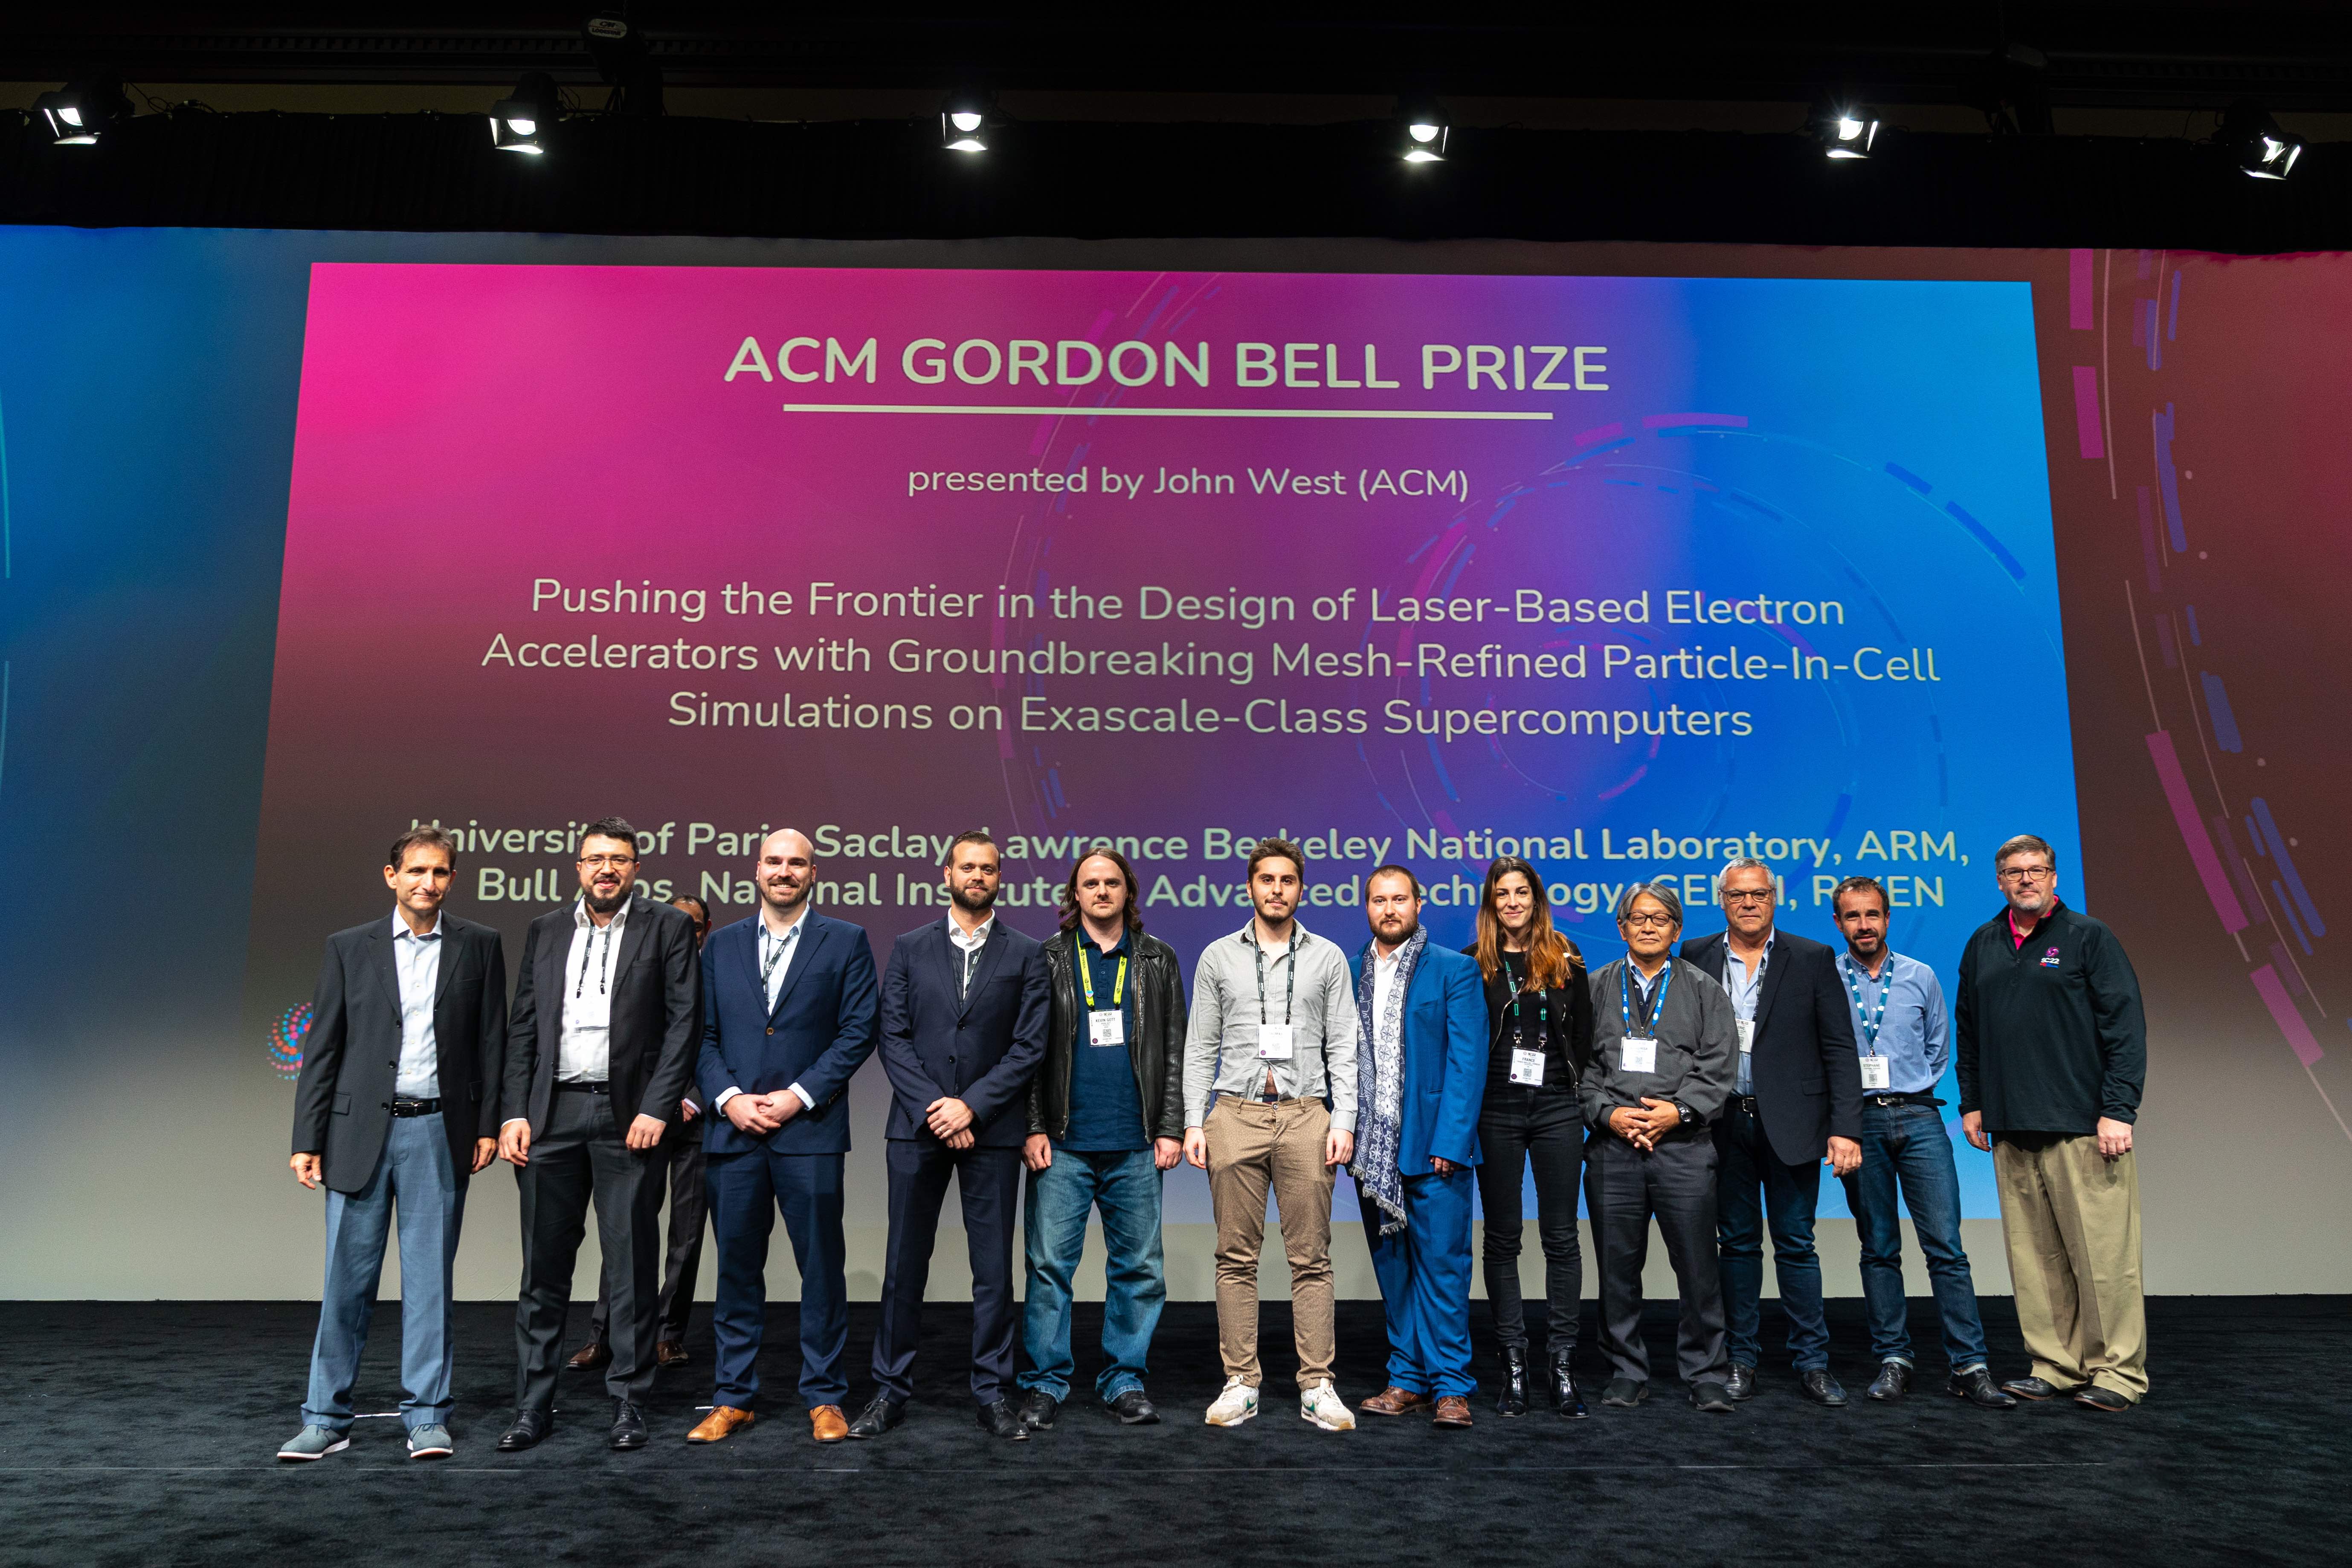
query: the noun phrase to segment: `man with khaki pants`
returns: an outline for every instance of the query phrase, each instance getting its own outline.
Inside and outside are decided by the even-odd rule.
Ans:
[[[1952,1022],[1963,1131],[1976,1147],[1993,1152],[2020,1330],[2033,1361],[2031,1374],[2003,1384],[2006,1393],[2032,1401],[2070,1394],[2078,1405],[2109,1414],[2127,1410],[2147,1393],[2146,1335],[2134,1129],[2147,1068],[2144,1013],[2135,973],[2112,930],[2057,900],[2055,852],[2040,837],[2024,834],[2001,845],[1994,863],[2007,907],[1971,936],[1960,966]]]
[[[1256,1415],[1262,1374],[1257,1351],[1257,1280],[1269,1187],[1276,1200],[1289,1268],[1301,1417],[1326,1430],[1352,1430],[1356,1421],[1332,1384],[1335,1340],[1329,1220],[1336,1169],[1352,1157],[1357,1110],[1357,1024],[1353,984],[1346,956],[1336,944],[1306,931],[1294,918],[1303,889],[1304,852],[1287,840],[1269,838],[1256,844],[1247,868],[1255,918],[1240,932],[1213,943],[1198,963],[1184,1059],[1185,1158],[1209,1173],[1217,1230],[1217,1309],[1226,1385],[1206,1414],[1208,1424],[1234,1426]]]

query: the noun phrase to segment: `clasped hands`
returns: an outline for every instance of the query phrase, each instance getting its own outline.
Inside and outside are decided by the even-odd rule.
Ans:
[[[1619,1107],[1611,1112],[1608,1124],[1612,1131],[1645,1152],[1655,1149],[1658,1139],[1683,1124],[1680,1110],[1674,1102],[1645,1096],[1640,1108]]]
[[[742,1131],[754,1136],[764,1136],[774,1131],[805,1109],[798,1095],[786,1089],[766,1093],[741,1091],[729,1097],[721,1110],[730,1122]]]

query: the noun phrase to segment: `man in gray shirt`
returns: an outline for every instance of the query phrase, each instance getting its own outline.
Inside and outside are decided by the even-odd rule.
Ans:
[[[1217,1230],[1217,1311],[1227,1385],[1207,1412],[1208,1424],[1234,1426],[1255,1416],[1262,1374],[1257,1353],[1257,1281],[1269,1185],[1276,1201],[1289,1268],[1302,1417],[1327,1430],[1352,1430],[1356,1421],[1332,1384],[1335,1338],[1329,1223],[1336,1168],[1352,1158],[1357,1110],[1357,1021],[1352,974],[1341,948],[1300,928],[1294,915],[1303,891],[1303,851],[1285,839],[1259,841],[1249,860],[1247,884],[1255,912],[1248,927],[1209,946],[1198,963],[1184,1056],[1185,1158],[1209,1173]]]
[[[1681,1308],[1676,1362],[1695,1408],[1729,1414],[1725,1311],[1716,1254],[1717,1152],[1706,1125],[1722,1111],[1732,1086],[1738,1038],[1733,1010],[1723,988],[1701,969],[1670,955],[1682,926],[1680,899],[1667,887],[1635,883],[1620,899],[1616,916],[1629,955],[1593,973],[1594,1063],[1580,1082],[1588,1126],[1587,1200],[1596,1233],[1600,1269],[1600,1342],[1612,1368],[1602,1404],[1630,1408],[1648,1395],[1648,1357],[1641,1334],[1642,1283],[1651,1219],[1655,1216],[1678,1282]]]

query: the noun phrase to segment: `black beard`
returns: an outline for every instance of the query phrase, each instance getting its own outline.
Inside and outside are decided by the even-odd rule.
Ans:
[[[1001,884],[999,889],[992,889],[982,896],[975,896],[963,888],[950,889],[951,898],[956,905],[975,915],[982,915],[992,910],[1001,889]]]
[[[763,885],[761,890],[763,899],[767,900],[770,906],[788,910],[796,907],[807,898],[812,884],[804,881],[798,888],[787,889],[781,902],[777,901],[776,889]]]
[[[1417,919],[1407,922],[1401,933],[1391,937],[1382,932],[1379,939],[1391,947],[1400,947],[1410,941],[1420,930]]]
[[[600,897],[591,889],[583,889],[584,900],[589,910],[596,914],[609,914],[619,909],[628,894],[629,889],[624,888],[609,897]]]

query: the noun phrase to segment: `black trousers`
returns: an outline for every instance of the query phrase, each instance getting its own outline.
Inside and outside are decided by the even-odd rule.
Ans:
[[[1538,1227],[1546,1261],[1547,1349],[1554,1358],[1571,1353],[1577,1342],[1582,1282],[1582,1258],[1578,1226],[1579,1183],[1583,1163],[1584,1132],[1578,1097],[1573,1091],[1508,1084],[1489,1087],[1477,1128],[1482,1163],[1475,1170],[1485,1227],[1481,1262],[1499,1344],[1524,1351],[1529,1343],[1518,1268],[1523,1227],[1523,1172],[1531,1160],[1537,1193]]]
[[[900,1402],[912,1394],[911,1372],[919,1336],[921,1309],[940,1216],[950,1175],[959,1187],[972,1280],[973,1331],[971,1389],[982,1406],[1013,1394],[1018,1316],[1013,1292],[1014,1219],[1024,1168],[1019,1148],[981,1147],[954,1152],[933,1139],[887,1141],[889,1226],[880,1319],[871,1360],[879,1394]]]
[[[676,1341],[684,1339],[694,1302],[708,1214],[702,1120],[671,1122],[656,1157],[659,1166],[654,1175],[658,1205],[660,1185],[666,1178],[669,1195],[665,1267],[657,1301],[657,1341]],[[589,1337],[592,1342],[604,1343],[608,1336],[609,1296],[601,1284],[593,1312]]]
[[[576,1258],[592,1202],[596,1214],[603,1258],[603,1279],[614,1321],[605,1382],[612,1397],[644,1403],[654,1383],[659,1228],[658,1151],[639,1153],[626,1149],[609,1096],[559,1090],[551,1098],[546,1127],[535,1136],[519,1176],[524,1268],[517,1316],[518,1407],[544,1413],[552,1411]]]
[[[1652,1219],[1655,1219],[1677,1279],[1681,1307],[1677,1345],[1677,1366],[1685,1382],[1721,1381],[1727,1375],[1725,1313],[1717,1258],[1717,1150],[1705,1130],[1675,1131],[1646,1153],[1616,1135],[1595,1129],[1585,1150],[1588,1205],[1595,1225],[1600,1272],[1600,1342],[1613,1376],[1645,1382],[1649,1375],[1648,1353],[1641,1333],[1643,1273]]]

